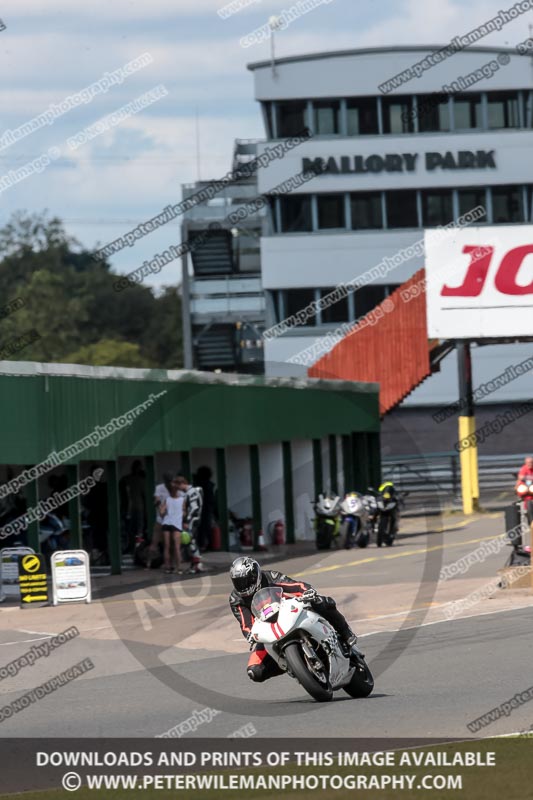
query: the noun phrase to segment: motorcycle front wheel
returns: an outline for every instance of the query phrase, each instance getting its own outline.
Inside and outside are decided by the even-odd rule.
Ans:
[[[374,680],[371,672],[363,657],[357,657],[357,666],[349,683],[342,688],[352,697],[356,698],[367,697],[372,691],[374,687]]]
[[[300,684],[313,698],[319,702],[326,702],[331,700],[333,695],[333,691],[328,679],[321,680],[312,672],[307,664],[298,642],[292,642],[286,646],[283,653],[286,659],[291,672],[296,678]]]
[[[388,546],[392,546],[394,540],[393,527],[393,517],[388,515],[380,518],[378,536],[378,546],[380,546],[384,543]]]

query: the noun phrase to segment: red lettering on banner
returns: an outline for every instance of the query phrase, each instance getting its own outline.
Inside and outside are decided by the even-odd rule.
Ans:
[[[495,286],[498,291],[504,294],[513,295],[518,295],[533,294],[533,280],[526,286],[518,285],[516,281],[518,273],[525,259],[529,255],[533,255],[533,244],[527,244],[513,249],[506,254],[501,263],[495,278]]]
[[[492,246],[479,246],[467,245],[463,247],[462,252],[473,256],[467,270],[463,283],[458,287],[451,287],[444,285],[441,291],[441,296],[451,296],[474,297],[479,296],[484,286],[490,264],[494,250]]]

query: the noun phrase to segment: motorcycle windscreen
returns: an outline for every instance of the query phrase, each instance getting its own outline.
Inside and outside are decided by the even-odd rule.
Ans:
[[[279,587],[266,587],[255,594],[251,606],[251,612],[255,619],[261,619],[261,613],[274,603],[280,604],[283,594],[283,590]]]

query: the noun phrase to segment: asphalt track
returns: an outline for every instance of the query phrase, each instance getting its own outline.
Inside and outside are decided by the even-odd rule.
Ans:
[[[442,566],[469,552],[502,531],[500,520],[492,518],[471,523],[450,523],[446,532],[428,534],[414,530],[391,550],[344,551],[320,557],[316,555],[278,562],[290,574],[300,574],[323,590],[334,594],[361,635],[360,644],[377,678],[374,693],[365,700],[352,700],[341,690],[330,704],[317,704],[287,675],[256,686],[244,676],[248,649],[227,609],[227,578],[223,574],[186,582],[174,592],[175,583],[113,596],[92,605],[46,610],[1,609],[0,618],[0,668],[52,634],[76,624],[82,634],[15,676],[0,680],[1,707],[72,665],[90,656],[95,669],[0,723],[0,736],[73,737],[157,737],[208,706],[221,711],[189,736],[226,737],[250,722],[259,736],[316,737],[470,737],[467,723],[532,685],[530,662],[533,649],[532,613],[529,596],[509,596],[504,604],[479,603],[462,617],[447,620],[441,612],[451,600],[461,598],[491,580],[507,555],[507,550],[474,565],[466,575],[438,584],[433,579]],[[528,728],[533,722],[532,701],[483,729],[478,736],[502,734]]]

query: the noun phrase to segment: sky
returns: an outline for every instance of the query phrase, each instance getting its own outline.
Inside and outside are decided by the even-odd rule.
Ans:
[[[234,139],[264,137],[259,105],[254,99],[253,77],[246,64],[271,58],[269,41],[243,48],[239,40],[293,4],[295,0],[246,0],[251,4],[225,19],[217,13],[228,0],[77,0],[4,0],[1,6],[0,45],[0,144],[6,131],[14,129],[110,73],[147,53],[149,63],[85,103],[64,112],[47,125],[0,150],[0,189],[3,176],[53,150],[54,159],[40,171],[0,191],[0,226],[16,211],[47,212],[62,219],[68,233],[89,249],[105,244],[179,200],[183,183],[222,177],[230,168]],[[326,0],[275,35],[277,57],[314,52],[404,44],[444,44],[514,4],[508,0],[386,0]],[[109,260],[115,272],[128,273],[172,244],[181,243],[179,218]],[[157,87],[160,96],[141,110],[72,150],[66,141],[88,126]],[[509,46],[527,38],[533,12],[529,12],[483,40],[483,44]],[[145,282],[155,288],[180,283],[180,263],[175,261]],[[199,176],[197,165],[196,130],[199,134]]]

